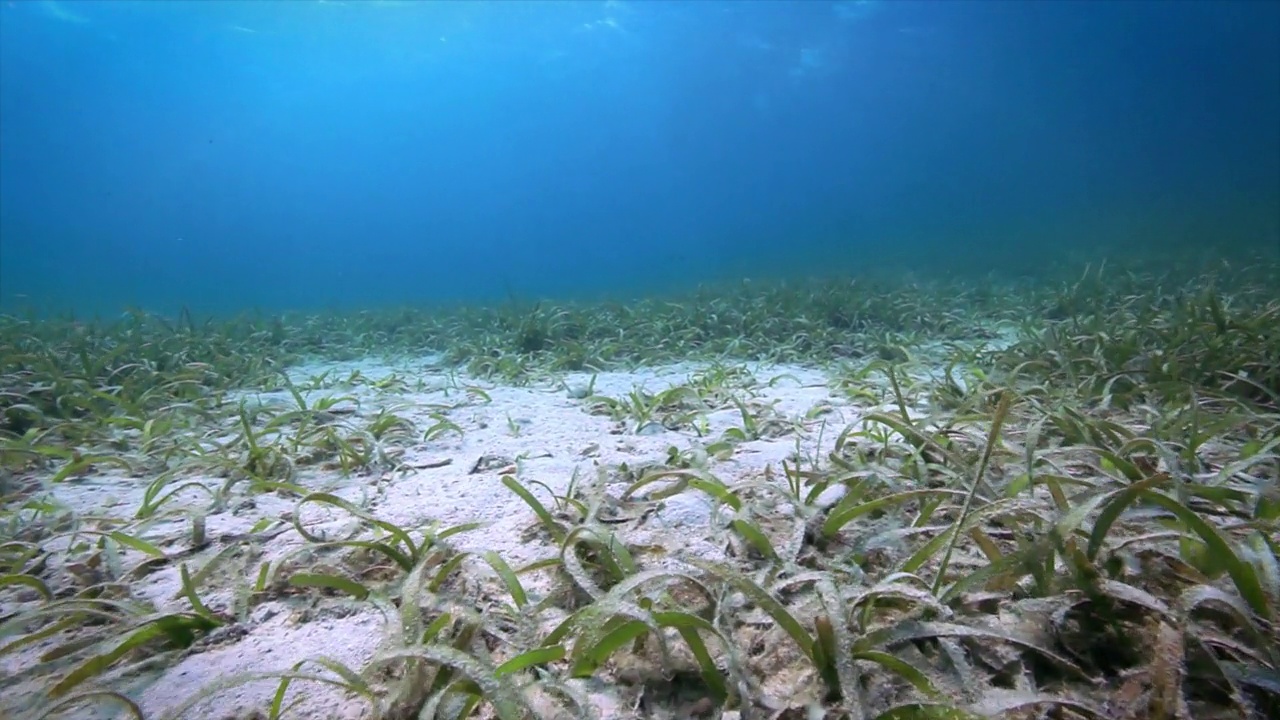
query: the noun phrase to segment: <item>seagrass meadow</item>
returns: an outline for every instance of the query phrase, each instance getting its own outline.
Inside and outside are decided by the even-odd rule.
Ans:
[[[107,322],[6,315],[0,319],[0,709],[5,718],[728,718],[892,720],[993,718],[1218,719],[1280,717],[1280,478],[1280,263],[1266,259],[1185,267],[1139,262],[1084,265],[1062,282],[829,280],[741,283],[626,303],[510,303],[502,306],[205,320],[130,313]]]

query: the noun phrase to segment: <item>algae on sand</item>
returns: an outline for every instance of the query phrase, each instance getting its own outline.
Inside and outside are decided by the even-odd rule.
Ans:
[[[1280,653],[1274,639],[1280,596],[1280,301],[1275,264],[1257,263],[1233,275],[1154,276],[1151,267],[1092,269],[1055,288],[842,283],[737,286],[721,292],[624,304],[538,306],[535,317],[492,308],[173,323],[138,313],[111,325],[0,317],[0,661],[6,712],[17,717],[78,717],[94,704],[137,717],[206,717],[214,706],[247,717],[554,717],[558,713],[678,717],[757,707],[772,717],[819,705],[832,717],[883,718],[1012,716],[1038,708],[1057,717],[1227,717],[1280,715]]]

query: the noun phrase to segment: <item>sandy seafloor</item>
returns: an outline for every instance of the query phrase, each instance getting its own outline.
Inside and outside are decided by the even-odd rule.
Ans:
[[[683,450],[710,442],[742,420],[737,407],[706,413],[702,436],[690,428],[636,427],[590,411],[592,403],[580,396],[593,373],[567,373],[519,388],[473,379],[423,358],[390,363],[370,361],[314,364],[289,371],[298,384],[326,371],[339,378],[356,371],[372,381],[394,374],[424,389],[412,392],[384,392],[365,386],[308,391],[308,401],[327,396],[354,396],[343,402],[366,420],[385,407],[417,423],[418,435],[444,417],[462,429],[408,445],[397,471],[347,475],[301,468],[295,481],[311,490],[326,490],[363,507],[374,516],[410,530],[482,521],[484,527],[449,539],[460,551],[499,553],[512,568],[556,554],[556,548],[529,531],[537,522],[529,506],[500,481],[503,474],[513,473],[547,505],[573,482],[595,479],[597,467],[665,462],[671,447]],[[153,668],[108,677],[103,684],[135,697],[148,718],[158,718],[203,687],[241,672],[285,670],[308,658],[327,657],[359,671],[379,648],[387,620],[370,603],[331,597],[313,608],[297,596],[258,603],[243,623],[219,631],[190,650]],[[783,459],[829,452],[840,431],[879,406],[865,399],[856,402],[835,388],[830,371],[813,367],[729,363],[749,370],[757,382],[736,396],[773,407],[776,419],[793,424],[795,430],[776,438],[743,442],[728,460],[711,460],[708,470],[729,485],[763,478],[767,467],[781,484]],[[724,549],[710,542],[719,514],[706,494],[690,490],[666,499],[640,526],[623,534],[626,541],[711,558],[723,557]],[[130,518],[142,500],[147,481],[104,472],[56,485],[52,493],[79,515]],[[264,518],[290,517],[298,503],[295,496],[237,491],[226,509],[205,518],[210,547],[185,561],[196,568],[221,550],[220,537],[247,532]],[[290,689],[288,718],[366,718],[367,703],[328,685],[298,682]],[[594,376],[594,394],[618,398],[639,387],[651,393],[687,381],[707,364],[687,363],[628,372],[604,372]],[[242,718],[268,707],[278,682],[268,679],[227,689],[183,715],[192,718]],[[29,670],[40,647],[0,658],[0,676],[20,679],[5,691],[3,703],[24,720],[23,693],[39,686]],[[164,610],[185,610],[177,568],[172,564],[139,580],[134,588]],[[304,506],[302,521],[311,532],[344,537],[359,521],[324,504]],[[205,603],[214,611],[232,608],[235,587],[253,583],[248,567],[242,578],[220,572],[199,590]],[[189,520],[173,518],[149,526],[143,536],[168,551],[189,546]],[[633,716],[602,681],[576,681],[603,718]],[[291,527],[265,545],[250,568],[296,551],[307,543]],[[297,407],[288,392],[249,393],[248,400]],[[533,601],[549,590],[549,574],[523,577]],[[495,576],[488,564],[472,556],[465,567],[468,577]],[[119,718],[107,704],[63,717]],[[206,494],[186,491],[180,499],[195,506],[208,505]],[[626,484],[606,488],[610,494],[621,494]],[[480,387],[489,398],[464,390]]]

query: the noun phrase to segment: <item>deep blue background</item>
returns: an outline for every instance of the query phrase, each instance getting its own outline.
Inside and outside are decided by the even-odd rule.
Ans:
[[[1210,2],[586,2],[48,2],[0,0],[0,303],[109,313],[131,304],[158,311],[362,307],[399,303],[650,292],[716,278],[892,269],[1024,272],[1069,257],[1098,257],[1131,248],[1205,244],[1280,246],[1280,2]]]

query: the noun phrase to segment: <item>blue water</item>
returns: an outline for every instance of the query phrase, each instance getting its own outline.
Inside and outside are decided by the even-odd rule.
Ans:
[[[868,272],[1037,274],[1066,260],[1198,247],[1280,247],[1280,2],[1229,2],[655,2],[89,2],[0,2],[0,305],[114,314],[129,305],[159,312],[313,309],[656,293],[720,279]]]

